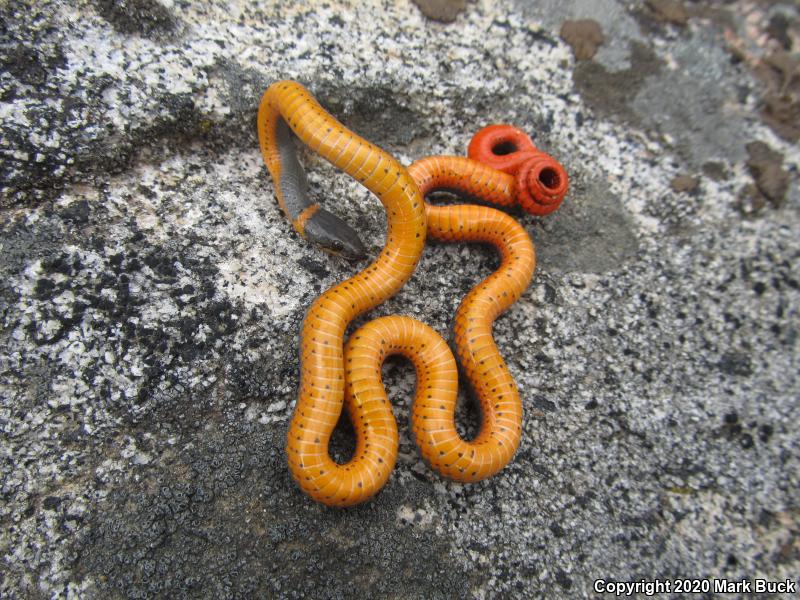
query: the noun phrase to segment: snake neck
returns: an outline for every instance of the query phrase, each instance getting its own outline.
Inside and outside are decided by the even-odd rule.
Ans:
[[[335,166],[361,183],[379,198],[387,213],[388,231],[385,246],[376,260],[360,273],[331,288],[316,300],[309,311],[322,310],[331,333],[342,337],[349,322],[358,315],[380,304],[399,290],[411,276],[424,249],[426,224],[423,199],[416,184],[405,168],[386,152],[355,134],[326,112],[304,87],[293,81],[280,81],[271,85],[265,93],[259,106],[258,123],[260,145],[266,165],[278,187],[284,166],[279,149],[278,138],[283,121],[304,144]],[[302,335],[313,332],[318,324],[307,318]]]

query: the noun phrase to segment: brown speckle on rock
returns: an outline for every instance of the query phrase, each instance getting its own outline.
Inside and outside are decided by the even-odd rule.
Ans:
[[[728,178],[729,174],[726,169],[724,163],[713,161],[708,161],[702,165],[703,174],[715,181],[722,181]]]
[[[752,69],[754,75],[763,86],[760,114],[763,121],[780,137],[791,142],[796,142],[800,137],[800,70],[800,60],[782,50],[777,50],[754,62]]]
[[[688,18],[688,14],[682,2],[678,0],[646,0],[646,6],[653,12],[655,17],[659,20],[681,26],[686,25]]]
[[[790,142],[797,142],[800,137],[800,101],[791,95],[769,94],[763,98],[763,106],[761,110],[762,120],[780,137]]]
[[[596,53],[599,46],[603,44],[605,38],[599,23],[590,19],[585,20],[565,21],[560,31],[560,36],[572,49],[576,60],[587,60],[592,58]]]
[[[789,173],[782,168],[783,160],[783,155],[771,148],[763,142],[755,141],[745,145],[749,156],[747,164],[751,174],[754,178],[757,189],[772,205],[777,207],[782,204],[789,185]]]
[[[454,22],[458,15],[466,9],[466,0],[413,0],[416,5],[427,18],[445,23]]]
[[[679,193],[683,192],[690,193],[697,189],[699,182],[697,178],[685,174],[674,177],[670,183],[673,190]]]
[[[744,217],[754,217],[761,211],[766,204],[766,200],[754,184],[747,184],[739,192],[736,202],[736,208],[741,212]]]

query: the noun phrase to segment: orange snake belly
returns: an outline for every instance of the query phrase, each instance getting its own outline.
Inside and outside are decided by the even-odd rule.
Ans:
[[[287,452],[290,471],[302,490],[316,500],[331,506],[350,506],[366,500],[379,491],[389,477],[397,458],[398,438],[396,422],[380,376],[381,363],[391,354],[402,354],[414,363],[418,380],[412,412],[412,430],[425,460],[444,476],[462,482],[477,482],[501,470],[510,460],[519,445],[522,427],[522,406],[517,388],[492,338],[492,321],[522,295],[534,273],[535,253],[528,234],[514,219],[497,209],[472,205],[437,207],[423,203],[425,193],[444,188],[507,206],[515,201],[515,177],[464,157],[432,157],[413,164],[407,170],[384,151],[358,137],[325,112],[302,86],[286,80],[269,86],[259,106],[258,129],[261,149],[281,202],[282,153],[277,138],[282,119],[302,142],[376,194],[386,208],[389,226],[386,245],[376,260],[363,271],[323,293],[308,310],[301,333],[301,374],[298,400],[288,433]],[[455,316],[455,340],[461,363],[482,407],[482,425],[476,438],[467,442],[457,434],[454,420],[459,376],[452,352],[440,335],[423,323],[407,317],[389,316],[371,321],[352,334],[345,347],[344,331],[353,318],[386,300],[405,284],[415,268],[425,244],[426,233],[443,241],[475,241],[493,244],[502,256],[501,266],[466,296]],[[331,459],[327,445],[345,404],[356,433],[356,449],[351,460],[341,465]],[[566,193],[566,172],[561,179]],[[553,184],[549,174],[544,183]]]

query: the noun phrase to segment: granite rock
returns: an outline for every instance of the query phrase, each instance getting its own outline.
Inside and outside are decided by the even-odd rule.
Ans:
[[[454,24],[431,23],[409,2],[275,3],[165,0],[22,0],[0,5],[0,153],[0,315],[0,521],[0,598],[457,597],[591,596],[595,579],[626,581],[660,578],[796,578],[800,566],[798,352],[800,277],[798,150],[759,120],[760,81],[726,49],[731,26],[751,54],[769,55],[776,14],[794,24],[799,10],[790,3],[731,2],[680,27],[645,27],[639,1],[470,2]],[[495,478],[470,487],[443,481],[422,462],[410,438],[409,405],[415,381],[410,365],[390,359],[383,371],[401,431],[399,462],[387,486],[372,502],[349,510],[329,510],[302,496],[287,473],[283,444],[298,385],[298,330],[307,306],[324,290],[359,268],[306,245],[284,221],[258,150],[254,127],[258,99],[270,81],[299,79],[341,120],[405,162],[436,154],[463,154],[472,133],[485,124],[508,121],[526,130],[570,171],[572,190],[560,211],[542,220],[517,214],[537,245],[539,261],[533,286],[495,325],[495,337],[522,392],[526,416],[522,446],[512,463]],[[429,245],[417,272],[401,293],[363,318],[396,313],[416,316],[447,336],[459,301],[498,261],[482,246]],[[379,252],[386,218],[371,194],[306,151],[313,195],[360,230],[371,256]],[[780,154],[788,183],[782,204],[742,216],[738,194],[752,182],[745,145],[756,138]],[[606,40],[592,60],[577,63],[558,35],[564,20],[600,22]],[[709,169],[715,167],[690,196],[669,187],[677,175]],[[333,454],[343,460],[353,448],[345,422],[332,441]],[[458,415],[463,432],[475,432],[476,412],[466,393]]]

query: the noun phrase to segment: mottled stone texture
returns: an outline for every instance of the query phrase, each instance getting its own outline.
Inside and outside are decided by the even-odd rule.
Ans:
[[[795,102],[798,78],[776,72],[776,51],[796,58],[798,7],[788,2],[673,3],[571,0],[473,2],[448,26],[429,21],[411,2],[81,1],[26,0],[0,4],[0,491],[0,598],[475,598],[590,595],[595,578],[626,580],[674,577],[796,577],[800,570],[798,352],[800,281],[798,150],[767,116],[770,97]],[[463,154],[472,133],[488,122],[510,122],[529,131],[571,174],[572,190],[560,212],[542,220],[518,215],[536,242],[540,264],[532,288],[495,326],[496,339],[522,391],[526,416],[522,446],[511,466],[490,481],[468,487],[443,481],[423,464],[410,437],[408,418],[415,377],[406,362],[391,360],[383,370],[401,431],[400,459],[391,480],[375,501],[351,510],[326,510],[300,494],[287,474],[283,445],[298,383],[297,334],[306,307],[323,290],[358,268],[320,252],[301,241],[281,215],[258,151],[254,125],[258,98],[269,82],[282,78],[301,80],[341,121],[406,162],[432,154]],[[409,313],[447,335],[459,299],[498,263],[485,247],[442,244],[428,247],[418,271],[403,292],[371,314]],[[372,256],[382,245],[386,220],[375,198],[307,152],[314,197],[358,227]],[[606,39],[592,59],[578,63],[558,35],[565,20],[597,21]],[[349,426],[343,423],[332,449],[341,460],[353,449]],[[476,414],[466,394],[460,427],[474,433]],[[690,190],[673,182],[687,174],[696,180]],[[661,9],[681,5],[679,20]]]

